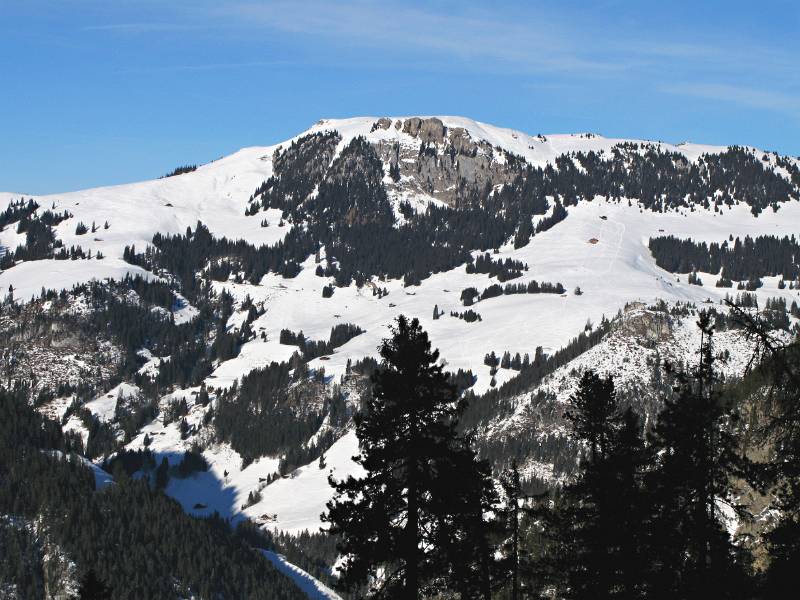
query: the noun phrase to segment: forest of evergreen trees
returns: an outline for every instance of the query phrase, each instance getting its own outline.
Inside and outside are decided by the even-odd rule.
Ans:
[[[765,276],[779,276],[786,281],[795,282],[800,278],[800,244],[793,235],[781,238],[774,236],[760,236],[753,238],[746,236],[743,240],[737,237],[718,243],[695,242],[690,239],[682,239],[671,236],[656,237],[649,240],[649,247],[658,265],[668,271],[675,273],[688,273],[699,271],[720,275],[721,280],[734,281],[753,281]]]
[[[539,282],[535,280],[531,280],[527,284],[519,283],[516,284],[512,283],[502,286],[499,284],[492,284],[480,292],[474,287],[469,287],[462,290],[460,298],[464,306],[470,306],[477,302],[504,295],[525,294],[562,294],[566,291],[561,283]]]
[[[501,283],[521,276],[523,272],[528,270],[527,264],[508,258],[504,260],[493,260],[489,253],[484,253],[477,256],[474,261],[468,262],[466,266],[466,271],[468,274],[481,273],[487,274],[491,277],[496,277]]]
[[[197,165],[193,164],[188,164],[186,165],[178,166],[168,173],[162,176],[161,179],[179,175],[192,172],[197,169]]]
[[[186,515],[180,505],[142,481],[128,479],[124,469],[115,469],[116,483],[99,491],[95,490],[94,474],[77,459],[60,458],[52,453],[57,451],[68,457],[76,441],[62,434],[58,424],[43,418],[29,406],[25,390],[20,388],[13,391],[0,389],[0,482],[0,513],[30,522],[46,516],[34,537],[7,520],[0,521],[0,548],[12,551],[0,553],[0,576],[2,585],[15,585],[20,598],[44,598],[41,558],[45,540],[58,545],[77,565],[78,577],[82,580],[91,571],[115,599],[170,598],[197,596],[205,598],[224,597],[230,598],[299,599],[304,597],[290,580],[281,575],[243,539],[237,538],[228,523],[217,517],[201,520]]]
[[[0,229],[11,223],[17,222],[16,230],[17,234],[25,234],[25,243],[20,245],[15,249],[10,249],[4,256],[0,257],[0,270],[5,270],[10,268],[20,261],[38,260],[52,258],[59,260],[92,258],[91,253],[86,254],[80,246],[71,246],[68,250],[63,246],[63,242],[57,239],[52,228],[73,215],[66,211],[62,213],[55,213],[50,210],[46,210],[36,215],[39,205],[31,199],[26,202],[21,199],[15,202],[11,202],[6,210],[0,213]]]
[[[314,444],[304,445],[319,429],[326,415],[330,426],[336,428],[346,424],[351,415],[342,394],[335,390],[328,394],[321,384],[324,374],[316,373],[311,379],[303,361],[297,358],[289,363],[272,363],[263,368],[253,370],[241,378],[241,384],[221,392],[214,419],[216,434],[221,441],[226,441],[249,462],[260,456],[283,456],[280,469],[282,474],[318,458],[335,440],[325,435]],[[304,407],[317,407],[309,410]]]
[[[298,346],[303,353],[303,356],[306,361],[332,353],[337,348],[343,345],[353,338],[364,332],[359,326],[348,323],[341,323],[334,326],[327,341],[316,341],[307,339],[303,334],[303,332],[295,333],[287,329],[281,330],[279,340],[281,344],[292,345]]]

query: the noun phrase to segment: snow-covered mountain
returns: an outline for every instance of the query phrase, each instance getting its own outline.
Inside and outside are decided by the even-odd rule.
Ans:
[[[561,282],[570,293],[579,286],[585,294],[500,297],[479,307],[483,321],[471,324],[452,318],[431,319],[434,304],[446,312],[462,308],[460,293],[466,287],[485,288],[496,280],[484,274],[467,275],[462,267],[429,277],[419,286],[404,289],[402,280],[380,283],[391,295],[377,300],[368,288],[349,287],[338,291],[333,301],[321,298],[321,290],[328,280],[314,276],[312,255],[299,275],[291,280],[269,273],[258,285],[219,283],[239,300],[248,295],[269,312],[253,324],[256,331],[265,331],[268,339],[249,342],[234,361],[221,365],[215,374],[218,383],[228,382],[267,360],[287,360],[292,350],[275,343],[282,328],[301,331],[313,339],[325,337],[335,322],[353,322],[367,330],[322,363],[329,374],[341,375],[348,360],[370,355],[386,332],[385,326],[399,313],[419,316],[453,369],[470,368],[478,375],[478,390],[488,389],[488,369],[482,365],[483,355],[490,350],[533,353],[537,345],[552,353],[579,332],[588,318],[597,323],[603,315],[612,316],[629,300],[721,300],[727,289],[692,286],[656,268],[646,245],[650,236],[669,235],[719,243],[731,236],[792,235],[800,216],[800,203],[792,202],[754,218],[748,205],[738,204],[722,211],[681,209],[663,213],[644,210],[638,205],[599,199],[570,208],[567,220],[533,239],[524,247],[515,249],[509,239],[492,259],[514,259],[529,264],[529,270],[514,283],[526,283],[530,280]],[[278,243],[293,225],[279,226],[280,213],[274,208],[249,217],[244,214],[253,191],[273,174],[273,153],[314,132],[339,131],[338,153],[356,136],[363,136],[372,144],[398,144],[419,154],[422,139],[392,125],[382,129],[377,118],[359,118],[322,121],[297,137],[275,146],[248,148],[182,175],[140,183],[38,197],[18,194],[2,194],[3,204],[22,198],[33,198],[43,210],[68,211],[73,216],[54,227],[57,239],[103,256],[102,260],[41,260],[24,262],[0,274],[0,295],[6,295],[11,285],[18,300],[27,300],[44,288],[62,289],[85,281],[145,272],[121,259],[126,244],[144,249],[156,234],[180,234],[200,221],[216,236],[243,239],[254,245]],[[545,166],[559,156],[577,152],[608,152],[619,143],[652,143],[610,139],[590,134],[533,136],[456,117],[440,117],[447,130],[462,128],[472,140],[503,150],[491,159],[502,163],[504,153],[514,154],[537,166]],[[720,153],[726,148],[688,144],[656,144],[666,152],[677,152],[693,162],[705,153]],[[435,194],[415,189],[417,181],[398,186],[396,196],[422,203],[435,202]],[[11,225],[0,232],[0,244],[12,250],[25,239]],[[96,233],[75,235],[77,222],[98,226]],[[762,294],[777,294],[777,279],[766,281]],[[408,123],[410,119],[389,119],[393,123]]]
[[[398,314],[418,317],[452,372],[463,371],[476,413],[472,417],[486,455],[501,461],[510,452],[525,452],[529,476],[558,480],[574,459],[557,440],[565,436],[558,405],[569,395],[577,371],[589,367],[618,375],[622,389],[647,388],[665,359],[691,361],[696,343],[692,316],[704,305],[725,314],[722,302],[741,283],[762,308],[774,297],[790,306],[800,295],[791,266],[756,265],[729,288],[714,286],[725,272],[667,272],[651,252],[650,239],[670,236],[733,248],[735,239],[794,236],[800,221],[800,160],[754,149],[611,139],[593,134],[531,135],[458,117],[367,117],[322,121],[292,139],[273,146],[248,148],[185,173],[146,182],[49,195],[1,194],[0,254],[7,255],[0,276],[0,297],[12,296],[18,307],[3,310],[2,330],[9,349],[3,358],[9,378],[29,379],[43,395],[38,407],[91,444],[90,424],[96,421],[112,433],[111,451],[147,449],[176,468],[186,452],[199,447],[210,467],[189,477],[172,477],[164,489],[194,515],[219,514],[290,532],[315,529],[330,493],[327,477],[353,473],[357,441],[347,423],[367,388],[365,367]],[[127,347],[116,328],[85,324],[98,312],[97,294],[80,285],[129,275],[164,284],[171,301],[157,303],[148,288],[125,283],[108,292],[123,303],[141,305],[173,328],[209,321],[195,332],[207,347],[205,368],[183,377],[166,372],[183,360],[144,334],[136,348]],[[242,450],[263,446],[242,443],[234,417],[223,423],[224,406],[244,401],[247,376],[256,377],[273,363],[292,365],[278,405],[303,431],[264,455]],[[729,375],[740,374],[749,348],[731,331],[720,335],[719,347],[730,354]],[[122,423],[146,398],[155,409],[132,425]],[[361,330],[334,343],[333,328],[347,323]],[[491,353],[522,357],[512,366],[486,360]],[[35,255],[33,230],[53,233]],[[574,350],[544,370],[540,364],[568,346]],[[305,341],[331,341],[319,352],[295,336],[302,331]],[[209,282],[205,291],[187,285],[187,279]],[[231,335],[231,350],[219,350],[222,335]],[[73,293],[42,295],[42,290],[73,289]]]

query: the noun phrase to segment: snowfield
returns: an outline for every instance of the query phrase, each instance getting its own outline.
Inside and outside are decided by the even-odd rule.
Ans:
[[[420,140],[393,127],[371,130],[378,117],[359,117],[347,119],[323,119],[304,132],[280,144],[247,148],[202,166],[189,173],[150,181],[57,194],[34,196],[24,194],[0,193],[0,208],[21,197],[35,199],[42,207],[38,210],[68,211],[75,216],[56,226],[56,235],[66,246],[79,245],[96,255],[99,250],[105,258],[95,262],[80,261],[81,265],[48,265],[48,261],[39,261],[16,273],[20,266],[0,275],[0,296],[5,296],[10,284],[21,291],[15,295],[22,300],[40,291],[42,282],[50,282],[50,287],[66,287],[89,280],[125,276],[122,270],[135,268],[113,259],[121,259],[124,247],[132,244],[141,249],[149,243],[155,233],[178,234],[202,221],[214,235],[246,240],[254,244],[273,244],[284,237],[290,226],[279,227],[280,211],[272,210],[252,218],[243,214],[254,189],[272,175],[272,158],[275,151],[308,134],[336,130],[342,137],[337,153],[356,136],[363,136],[370,142],[394,142],[418,148]],[[671,145],[659,142],[606,138],[593,134],[564,134],[533,136],[515,130],[500,128],[461,117],[439,117],[448,128],[463,128],[476,140],[481,140],[524,158],[533,165],[544,166],[563,154],[575,151],[609,151],[615,145],[622,142],[655,143],[665,150],[680,153],[693,162],[704,153],[724,152],[725,147],[690,144]],[[0,245],[13,249],[25,240],[10,227],[0,233]],[[97,230],[83,235],[75,235],[77,222],[96,225]],[[262,218],[269,222],[269,227],[261,227]],[[392,117],[394,123],[409,117]]]
[[[327,477],[332,476],[336,479],[344,479],[348,474],[359,478],[363,473],[360,466],[352,462],[351,458],[358,454],[358,441],[353,430],[338,440],[324,455],[325,467],[320,469],[318,462],[299,468],[293,472],[286,478],[279,479],[262,490],[262,501],[246,510],[252,517],[258,517],[259,513],[275,515],[271,527],[293,533],[298,533],[304,530],[317,531],[322,525],[319,517],[325,510],[325,505],[332,498],[331,488]]]
[[[696,286],[657,267],[646,245],[650,236],[666,235],[721,242],[731,235],[791,235],[800,221],[800,203],[785,204],[777,213],[767,211],[756,219],[745,206],[737,206],[721,215],[708,211],[693,213],[691,218],[679,213],[655,214],[624,203],[610,203],[600,199],[569,208],[569,217],[553,229],[533,237],[529,245],[516,250],[508,244],[493,259],[513,258],[527,263],[530,269],[512,283],[526,283],[531,280],[563,283],[567,291],[564,295],[548,294],[499,296],[472,305],[483,321],[467,323],[448,314],[465,310],[460,300],[461,291],[469,285],[481,290],[497,281],[484,274],[467,274],[462,266],[427,278],[418,286],[404,288],[401,281],[380,282],[390,293],[379,300],[368,287],[337,288],[332,298],[322,298],[322,287],[330,281],[314,275],[313,257],[308,260],[299,276],[286,280],[270,273],[259,287],[217,283],[242,300],[247,294],[258,304],[262,303],[267,312],[253,323],[254,332],[266,332],[267,342],[258,338],[245,344],[239,356],[220,366],[211,385],[231,384],[232,375],[274,361],[286,360],[295,348],[276,344],[281,328],[304,333],[309,339],[327,339],[335,323],[353,323],[367,330],[324,359],[316,359],[309,364],[338,379],[345,372],[347,361],[376,355],[376,348],[388,334],[391,323],[400,314],[417,316],[451,370],[470,369],[477,375],[476,394],[489,389],[490,374],[482,359],[489,351],[533,354],[538,345],[551,354],[582,331],[588,319],[596,325],[604,315],[611,318],[630,300],[651,303],[657,300],[703,302],[708,299],[717,304],[734,290],[713,287],[718,276],[700,273],[705,286]],[[778,290],[778,278],[764,278],[764,286],[756,292],[762,307],[768,297],[780,296],[800,302],[799,290]],[[447,314],[437,320],[432,319],[435,304]],[[578,286],[584,294],[573,294]]]
[[[284,556],[271,551],[264,550],[262,554],[281,572],[291,578],[308,597],[311,600],[341,600],[340,596],[305,571],[287,561]]]

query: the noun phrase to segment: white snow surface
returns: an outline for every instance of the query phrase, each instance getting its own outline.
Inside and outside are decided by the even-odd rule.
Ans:
[[[299,589],[307,595],[310,600],[341,600],[340,596],[304,570],[288,562],[283,555],[267,550],[262,550],[263,555],[281,572],[293,580]]]
[[[302,467],[268,485],[265,479],[278,471],[278,458],[261,457],[242,469],[242,457],[227,444],[211,444],[202,452],[209,464],[208,471],[195,473],[186,478],[171,477],[165,491],[179,502],[187,512],[199,516],[208,516],[215,512],[235,522],[247,517],[263,526],[298,534],[305,530],[318,531],[321,525],[320,517],[331,497],[328,474],[340,480],[348,475],[360,475],[363,471],[350,459],[359,452],[355,431],[350,431],[334,443],[325,453],[325,468],[320,470],[318,461]],[[152,439],[149,448],[156,456],[158,463],[165,456],[172,467],[177,465],[196,439],[181,440],[177,421],[165,426],[160,414],[154,421],[145,426],[127,447],[133,450],[142,449],[145,435]],[[206,409],[199,405],[193,405],[192,390],[187,390],[185,396],[190,407],[187,422],[190,426],[199,426]],[[260,491],[262,499],[254,505],[244,508],[250,492]]]
[[[653,144],[665,151],[683,154],[689,161],[695,161],[703,154],[721,153],[728,147],[696,144],[685,142],[678,145],[649,140],[608,138],[591,133],[533,135],[513,129],[500,127],[459,116],[435,116],[448,128],[464,128],[473,140],[480,140],[522,157],[531,164],[541,166],[551,163],[559,156],[571,152],[610,151],[612,147],[620,143]],[[379,117],[358,117],[343,119],[322,119],[303,134],[337,130],[342,136],[341,148],[356,136],[363,136],[372,142],[381,140],[418,143],[415,138],[395,127],[395,123],[412,117],[391,117],[392,125],[387,129],[370,130]],[[434,117],[419,115],[423,119]]]
[[[124,382],[119,384],[104,394],[86,403],[85,406],[100,420],[106,422],[113,420],[118,399],[123,400],[129,398],[138,396],[139,390],[137,386]]]
[[[265,514],[275,518],[270,523],[271,527],[292,533],[299,533],[305,530],[318,531],[321,525],[320,516],[325,510],[325,506],[332,496],[332,490],[327,477],[331,475],[336,479],[342,479],[349,475],[357,477],[364,475],[361,467],[352,461],[352,457],[358,454],[358,441],[354,431],[350,431],[334,443],[324,455],[326,468],[320,470],[318,461],[297,469],[285,478],[279,479],[262,490],[262,501],[244,511],[256,519]]]
[[[101,260],[58,260],[48,259],[21,263],[8,270],[0,272],[0,297],[4,297],[8,294],[9,286],[13,286],[14,299],[25,301],[39,295],[42,288],[59,290],[69,289],[74,285],[84,283],[91,280],[122,279],[128,274],[151,278],[150,274],[140,267],[126,263],[120,258],[111,258],[107,257]]]
[[[646,245],[650,236],[667,235],[720,242],[732,235],[792,235],[800,221],[800,203],[785,203],[777,213],[768,210],[756,219],[745,206],[736,206],[720,215],[707,210],[690,213],[653,213],[622,203],[611,203],[600,199],[569,208],[569,216],[553,229],[535,236],[525,248],[502,247],[494,259],[513,258],[528,263],[529,271],[512,283],[525,283],[532,279],[564,284],[567,294],[510,295],[479,302],[472,307],[483,319],[472,324],[449,316],[450,311],[463,311],[459,293],[469,285],[481,290],[497,281],[484,274],[467,274],[462,266],[427,278],[418,286],[405,288],[399,280],[378,283],[390,291],[382,300],[372,295],[370,287],[337,288],[331,299],[322,298],[321,292],[328,279],[314,276],[313,258],[305,262],[303,272],[291,280],[268,274],[259,286],[220,283],[240,301],[248,295],[267,312],[253,323],[253,331],[267,333],[266,342],[259,337],[245,344],[239,356],[220,365],[208,385],[226,386],[243,373],[269,362],[286,360],[296,348],[277,344],[281,328],[303,332],[309,339],[327,339],[334,323],[353,323],[367,330],[324,359],[311,361],[311,368],[322,368],[336,380],[345,372],[347,361],[376,355],[376,348],[387,335],[393,319],[400,314],[417,316],[451,369],[470,368],[478,377],[476,393],[489,388],[489,368],[483,364],[483,357],[489,351],[533,354],[538,345],[551,354],[580,332],[588,319],[597,324],[604,315],[611,317],[629,301],[692,301],[698,303],[710,299],[716,304],[734,290],[714,287],[717,275],[699,273],[705,285],[696,286],[657,267]],[[789,302],[800,297],[798,290],[778,290],[778,278],[764,278],[764,286],[756,292],[762,307],[768,297],[783,296]],[[446,313],[439,320],[432,319],[434,304]],[[573,292],[577,285],[584,293],[578,297]]]

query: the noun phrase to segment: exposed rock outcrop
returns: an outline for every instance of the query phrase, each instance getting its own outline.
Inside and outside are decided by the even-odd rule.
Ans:
[[[486,142],[473,140],[466,129],[459,127],[449,128],[438,118],[427,118],[414,117],[395,121],[395,128],[419,140],[419,145],[413,146],[395,143],[378,143],[377,150],[383,161],[398,169],[400,181],[395,183],[395,190],[410,193],[424,194],[452,206],[457,206],[468,198],[497,185],[509,182],[519,171],[521,163],[510,158],[504,151],[494,148]]]

